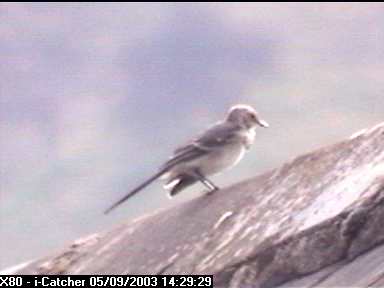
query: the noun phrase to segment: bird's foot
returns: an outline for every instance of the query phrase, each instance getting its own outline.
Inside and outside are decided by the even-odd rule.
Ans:
[[[219,188],[215,186],[215,187],[206,191],[205,195],[209,196],[214,194],[215,192],[219,190]]]

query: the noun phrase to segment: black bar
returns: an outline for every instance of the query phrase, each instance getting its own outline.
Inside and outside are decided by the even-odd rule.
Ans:
[[[153,287],[157,288],[174,287],[200,287],[202,288],[213,287],[213,275],[101,275],[19,275],[13,275],[1,276],[0,274],[0,288],[11,287],[33,288],[48,287],[52,288],[57,287],[141,287]]]

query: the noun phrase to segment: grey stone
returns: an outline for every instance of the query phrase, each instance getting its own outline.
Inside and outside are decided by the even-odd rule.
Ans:
[[[211,195],[204,195],[187,202],[126,223],[111,230],[81,239],[63,250],[14,270],[18,274],[214,274],[215,287],[242,288],[352,286],[366,287],[384,285],[384,127],[383,123],[341,142],[298,157],[280,168],[265,173],[254,178],[223,189]]]

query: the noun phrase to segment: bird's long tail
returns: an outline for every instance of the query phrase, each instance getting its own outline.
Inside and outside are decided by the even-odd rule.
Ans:
[[[107,214],[112,210],[133,196],[148,185],[152,183],[155,180],[162,176],[166,171],[166,169],[162,169],[159,171],[151,177],[141,184],[131,191],[126,195],[118,201],[111,206],[106,210],[105,209],[104,214]]]

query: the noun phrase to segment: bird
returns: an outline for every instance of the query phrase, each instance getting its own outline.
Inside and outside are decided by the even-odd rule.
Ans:
[[[256,111],[252,106],[243,104],[238,104],[231,107],[223,120],[215,124],[185,144],[175,149],[173,155],[160,168],[157,172],[104,211],[105,215],[114,209],[157,179],[165,180],[164,189],[168,191],[169,198],[171,198],[189,186],[197,182],[201,182],[208,190],[208,194],[220,189],[206,177],[216,174],[234,166],[243,158],[245,152],[249,150],[254,141],[256,127],[259,126],[267,128],[269,125],[265,120],[261,119]]]

